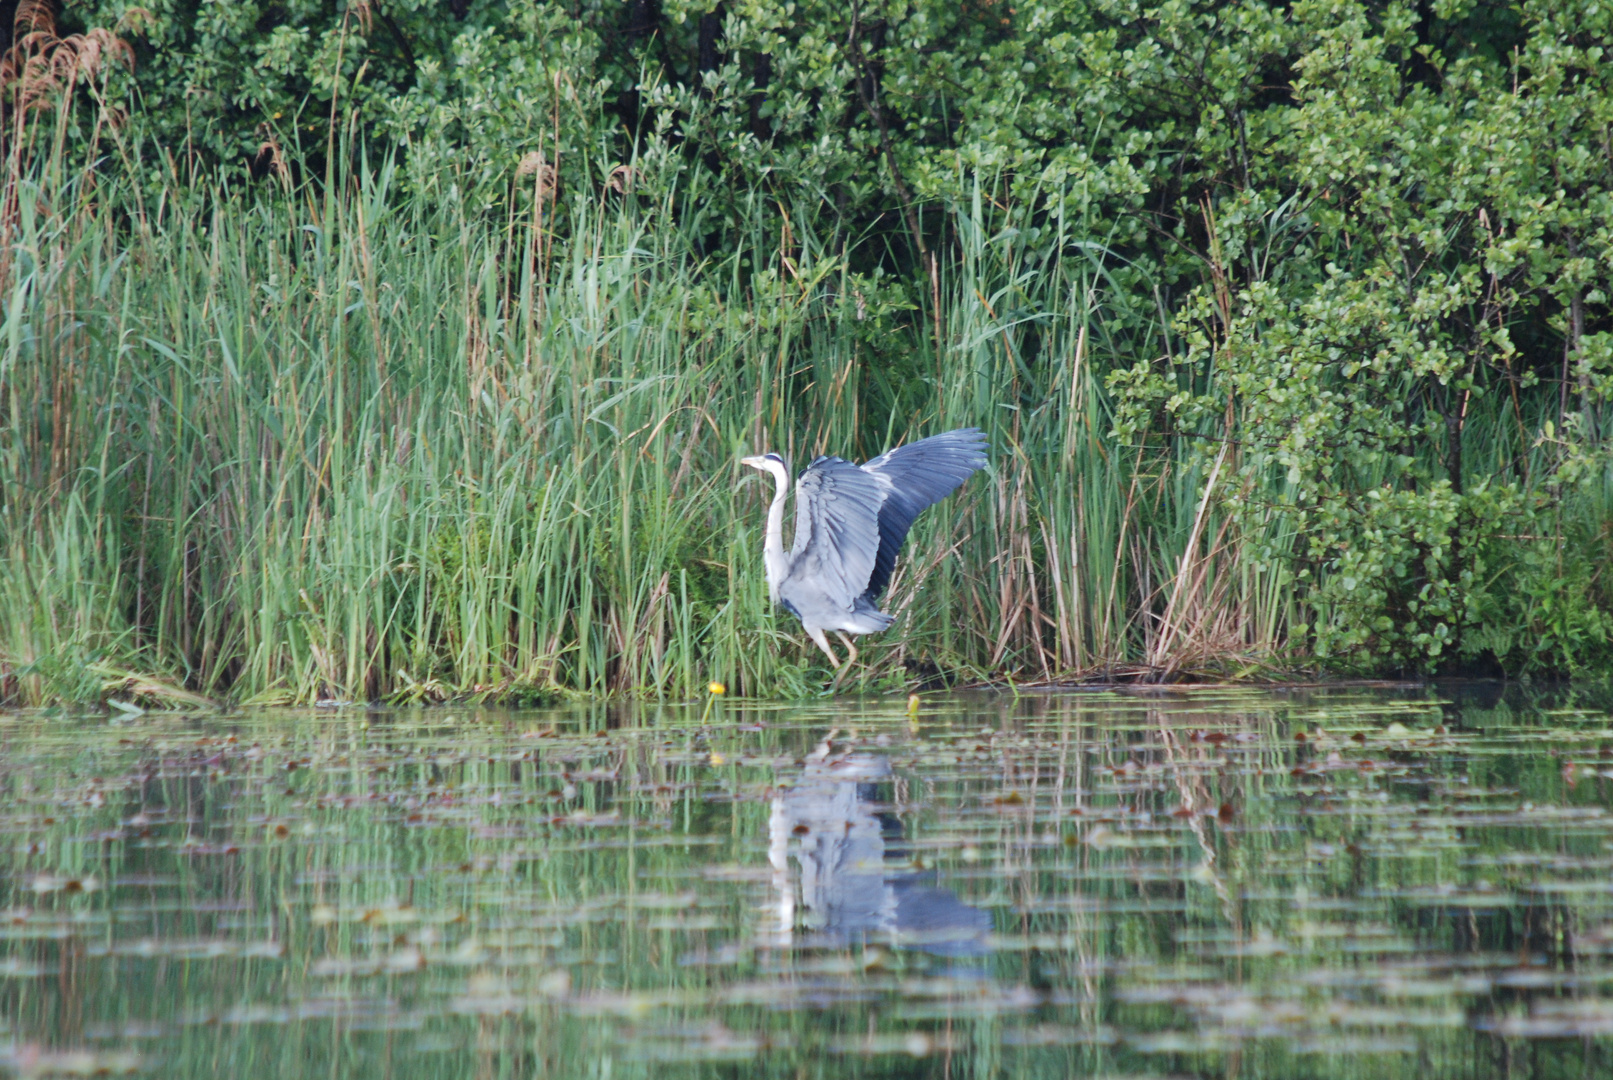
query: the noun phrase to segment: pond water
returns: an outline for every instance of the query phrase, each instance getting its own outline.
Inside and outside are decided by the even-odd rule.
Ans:
[[[801,704],[615,705],[540,711],[430,710],[92,717],[0,714],[4,887],[0,917],[0,1065],[22,1075],[129,1073],[169,1076],[592,1077],[1583,1077],[1613,1075],[1613,720],[1594,698],[1533,698],[1482,688],[971,696]]]

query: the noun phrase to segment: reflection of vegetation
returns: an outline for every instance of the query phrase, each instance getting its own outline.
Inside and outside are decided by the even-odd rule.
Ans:
[[[14,716],[7,726],[9,806],[0,997],[17,1046],[32,1054],[138,1055],[170,1076],[262,1073],[597,1076],[608,1058],[612,1075],[905,1076],[1192,1075],[1366,1079],[1597,1075],[1606,1065],[1613,1014],[1605,751],[1613,726],[1595,702],[1452,703],[1341,692],[1308,697],[1229,693],[1157,700],[1108,696],[961,701],[922,711],[914,733],[905,712],[879,705],[787,711],[721,706],[705,725],[684,709],[586,708],[544,713],[347,713],[206,722],[143,716],[108,725]],[[775,796],[830,727],[834,754],[890,755],[889,814],[903,823],[905,856],[994,922],[990,954],[963,964],[880,938],[805,947],[781,939],[768,841]]]

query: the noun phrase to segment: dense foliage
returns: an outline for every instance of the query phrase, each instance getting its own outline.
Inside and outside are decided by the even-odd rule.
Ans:
[[[1311,658],[1353,670],[1493,669],[1560,672],[1605,666],[1613,627],[1605,405],[1612,381],[1613,9],[1594,3],[1220,3],[1053,0],[1042,3],[601,2],[163,2],[140,8],[98,0],[59,11],[23,2],[6,66],[12,192],[36,182],[69,202],[70,160],[94,157],[124,210],[85,199],[115,265],[129,218],[188,229],[217,211],[239,222],[241,289],[271,289],[306,320],[331,294],[285,290],[251,215],[296,229],[353,228],[385,197],[417,228],[492,261],[444,339],[501,333],[507,350],[573,363],[546,335],[533,294],[585,299],[586,263],[633,253],[602,238],[651,232],[667,309],[621,308],[623,319],[663,319],[668,361],[691,348],[733,357],[732,407],[713,428],[737,439],[762,385],[781,395],[752,434],[811,444],[842,431],[865,452],[936,422],[983,422],[1008,460],[975,557],[1014,582],[979,580],[969,646],[948,645],[983,670],[1200,669],[1208,656]],[[8,373],[31,372],[45,424],[26,422],[10,397],[11,480],[57,472],[79,452],[60,445],[61,372],[46,373],[11,259]],[[174,644],[185,679],[219,690],[241,669],[210,646]],[[142,362],[194,370],[177,321]],[[125,537],[112,564],[151,574],[146,540]],[[368,260],[368,236],[331,233],[327,256]],[[678,548],[690,568],[718,557],[693,538]],[[150,616],[124,600],[134,640],[150,634]],[[41,525],[14,506],[9,542]],[[422,250],[396,233],[394,268]],[[445,662],[448,683],[481,683]],[[1116,507],[1090,504],[1100,484]]]

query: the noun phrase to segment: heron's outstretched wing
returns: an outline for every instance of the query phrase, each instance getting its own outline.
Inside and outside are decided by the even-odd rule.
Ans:
[[[877,599],[890,580],[898,554],[917,515],[957,489],[973,472],[985,466],[987,439],[976,427],[954,430],[894,448],[860,466],[880,483],[885,495],[877,515],[879,543],[867,589],[870,599]]]
[[[796,487],[797,517],[789,569],[780,587],[780,597],[791,602],[802,616],[824,602],[836,611],[849,611],[857,597],[865,592],[880,545],[878,514],[886,493],[877,479],[862,468],[836,457],[819,457],[800,475]]]

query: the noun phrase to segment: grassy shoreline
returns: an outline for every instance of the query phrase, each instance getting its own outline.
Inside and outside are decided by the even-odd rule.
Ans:
[[[665,160],[637,162],[638,191],[526,192],[501,217],[398,190],[390,165],[359,166],[329,187],[270,191],[225,183],[142,192],[110,170],[69,170],[59,154],[14,177],[1,376],[0,701],[29,704],[190,695],[242,704],[351,701],[540,700],[562,693],[698,697],[713,678],[742,695],[806,696],[828,677],[791,620],[768,610],[759,551],[766,490],[734,464],[741,453],[773,448],[799,464],[819,451],[866,459],[893,443],[963,424],[986,428],[992,465],[916,530],[887,598],[899,622],[870,648],[864,687],[891,689],[925,680],[1058,679],[1122,672],[1145,679],[1242,678],[1305,667],[1302,598],[1278,553],[1296,542],[1280,514],[1259,537],[1235,530],[1213,491],[1217,469],[1184,438],[1125,443],[1115,436],[1107,376],[1171,346],[1166,328],[1113,308],[1112,255],[1076,222],[1049,221],[1060,236],[1031,248],[984,198],[946,210],[953,245],[929,299],[860,271],[813,204],[757,206],[754,220],[727,224],[728,250],[705,252],[698,185]]]
[[[391,169],[359,170],[321,203],[310,190],[276,198],[220,187],[207,199],[151,201],[92,174],[24,179],[7,300],[5,505],[0,593],[0,697],[27,702],[90,699],[145,683],[243,702],[541,696],[556,691],[692,696],[714,678],[745,694],[805,694],[821,674],[790,623],[768,611],[758,552],[766,494],[733,465],[740,452],[769,447],[800,461],[822,450],[867,458],[891,442],[966,423],[991,432],[993,466],[917,531],[888,597],[900,621],[872,651],[871,684],[896,685],[907,673],[1056,675],[1120,663],[1180,663],[1207,649],[1184,615],[1170,647],[1137,618],[1138,596],[1156,594],[1179,560],[1195,477],[1125,483],[1125,453],[1110,440],[1099,345],[1108,350],[1090,268],[1030,266],[983,221],[956,215],[965,257],[946,269],[940,312],[886,310],[801,212],[787,249],[756,220],[753,243],[702,258],[691,242],[699,212],[673,184],[659,200],[577,193],[563,209],[570,234],[556,237],[554,201],[540,197],[501,222],[392,191]],[[1270,651],[1281,613],[1217,628],[1213,652]],[[1248,586],[1201,574],[1188,604]],[[1045,370],[1030,378],[1020,350],[1033,326]],[[948,344],[944,365],[933,358],[934,327]]]

